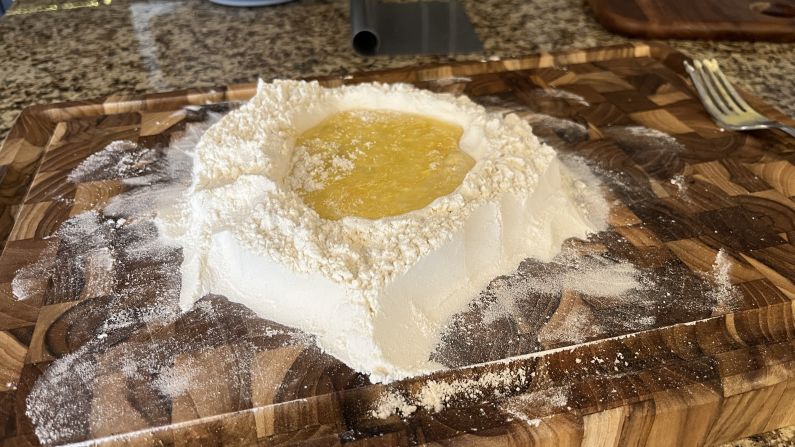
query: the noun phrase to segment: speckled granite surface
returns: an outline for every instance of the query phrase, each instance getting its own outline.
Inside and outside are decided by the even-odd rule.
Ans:
[[[4,136],[19,111],[28,105],[104,95],[112,93],[139,93],[196,86],[209,86],[264,78],[318,75],[443,61],[524,55],[532,52],[620,43],[628,39],[608,33],[597,24],[582,0],[462,0],[483,43],[485,54],[452,57],[365,58],[355,54],[349,44],[348,2],[344,0],[300,0],[282,6],[252,9],[227,8],[198,0],[73,0],[17,0],[10,13],[0,20],[0,137]],[[732,77],[789,114],[795,116],[795,44],[677,41],[668,43],[696,57],[718,57]]]
[[[283,6],[253,9],[228,8],[197,0],[82,0],[65,2],[57,0],[17,0],[10,13],[0,19],[0,140],[4,137],[20,110],[30,105],[119,93],[130,94],[253,81],[259,76],[265,78],[320,75],[448,61],[517,56],[535,52],[621,43],[628,39],[609,33],[597,24],[582,0],[462,0],[484,45],[484,53],[452,57],[415,57],[365,58],[354,53],[349,44],[348,0],[299,0]],[[724,42],[668,41],[670,45],[696,57],[717,57],[731,77],[791,116],[795,113],[795,44]],[[795,445],[795,429],[790,428],[742,440],[730,445]]]

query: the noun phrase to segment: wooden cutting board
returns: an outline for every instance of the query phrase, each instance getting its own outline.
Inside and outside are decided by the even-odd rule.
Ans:
[[[116,258],[112,267],[94,266],[87,247],[55,232],[69,218],[100,208],[114,196],[136,187],[112,178],[71,184],[66,177],[76,165],[114,140],[129,140],[154,150],[185,133],[186,126],[206,120],[210,111],[222,112],[253,95],[253,85],[37,106],[23,111],[0,151],[3,253],[0,262],[0,433],[8,446],[92,440],[119,445],[203,444],[260,445],[408,445],[452,442],[483,445],[694,445],[720,443],[795,423],[795,248],[789,240],[795,236],[795,141],[775,132],[736,133],[720,131],[705,113],[681,71],[685,56],[661,45],[635,44],[488,62],[383,71],[321,80],[328,86],[369,81],[408,82],[434,90],[465,94],[489,107],[513,111],[535,123],[536,132],[562,152],[585,158],[602,180],[611,203],[610,228],[588,240],[566,243],[578,253],[633,263],[656,287],[622,302],[565,290],[554,295],[528,295],[514,316],[497,319],[476,333],[452,330],[438,360],[455,368],[385,386],[374,384],[315,347],[310,337],[261,318],[221,297],[209,296],[192,310],[166,321],[150,317],[154,309],[174,309],[179,250],[144,259],[137,250],[152,236],[107,213],[91,232],[71,223],[70,232],[84,231],[86,244],[101,236]],[[510,383],[450,398],[438,411],[420,408],[408,417],[375,418],[370,411],[386,391],[411,396],[429,386],[483,380],[489,374],[518,378]],[[725,274],[738,299],[730,305],[713,297],[708,281],[720,249],[730,268]],[[636,139],[626,134],[627,126],[642,126],[668,133],[673,139]],[[25,285],[33,296],[21,302],[13,297],[18,269],[29,271]],[[521,269],[543,276],[547,264],[528,262]],[[779,113],[749,95],[747,100],[772,117]],[[465,313],[458,322],[478,317]]]
[[[786,42],[795,41],[795,0],[756,1],[752,0],[703,0],[694,2],[683,0],[587,0],[600,23],[610,30],[618,33],[649,38],[711,39],[762,40]]]

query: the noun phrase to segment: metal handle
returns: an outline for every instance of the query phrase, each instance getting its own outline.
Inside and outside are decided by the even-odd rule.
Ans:
[[[785,125],[778,123],[775,127],[794,137],[795,137],[795,128]]]

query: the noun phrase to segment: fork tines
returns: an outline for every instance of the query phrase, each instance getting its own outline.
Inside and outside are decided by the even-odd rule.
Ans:
[[[685,62],[686,71],[690,74],[698,94],[707,110],[721,126],[730,129],[743,130],[753,128],[760,128],[762,124],[771,122],[770,120],[755,111],[742,97],[732,85],[721,70],[718,63],[715,59],[693,60],[693,66]]]

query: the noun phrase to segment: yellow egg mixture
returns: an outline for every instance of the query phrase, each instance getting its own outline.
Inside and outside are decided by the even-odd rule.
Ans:
[[[347,216],[355,216],[373,219],[397,215],[423,208],[437,198],[449,194],[457,188],[476,161],[459,149],[459,140],[464,130],[459,126],[418,114],[381,110],[362,110],[343,111],[330,116],[298,137],[296,144],[304,149],[307,155],[321,158],[320,169],[326,170],[325,180],[319,189],[298,191],[305,203],[326,219],[337,220]]]

